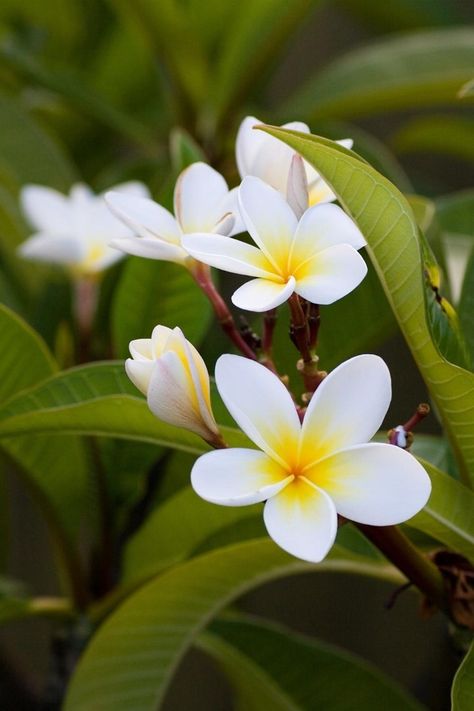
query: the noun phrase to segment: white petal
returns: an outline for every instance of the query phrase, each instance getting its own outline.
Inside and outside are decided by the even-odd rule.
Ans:
[[[313,462],[325,455],[353,445],[368,442],[380,428],[391,401],[391,382],[390,373],[384,361],[376,355],[366,354],[354,357],[344,362],[331,372],[319,386],[310,401],[302,424],[302,462]]]
[[[330,304],[345,296],[358,286],[367,273],[367,267],[364,260],[353,247],[344,244],[330,247],[320,252],[300,267],[294,273],[296,281],[295,292],[312,303],[321,304]]]
[[[307,209],[308,205],[308,187],[303,160],[298,154],[294,154],[291,163],[288,177],[287,188],[287,201],[299,219]]]
[[[182,243],[185,250],[199,261],[231,273],[257,277],[266,277],[271,278],[273,274],[273,268],[260,250],[253,246],[232,238],[218,235],[200,234],[183,235]]]
[[[222,219],[223,213],[219,214],[218,208],[228,193],[228,186],[223,177],[215,170],[205,163],[198,162],[191,165],[182,172],[177,181],[174,194],[174,208],[176,217],[183,233],[202,232],[212,232],[216,223]]]
[[[263,122],[252,116],[247,116],[241,123],[237,134],[236,143],[236,160],[239,172],[242,179],[247,175],[253,175],[252,170],[253,164],[260,147],[266,143],[267,135],[263,131],[255,130],[253,127]]]
[[[135,233],[144,238],[157,237],[171,244],[180,245],[180,231],[175,218],[170,212],[153,200],[119,192],[107,192],[105,198],[109,209]]]
[[[295,279],[291,276],[286,283],[280,283],[263,278],[258,278],[250,281],[241,286],[232,296],[232,302],[239,308],[255,312],[263,312],[275,308],[285,302],[295,290]]]
[[[256,153],[252,163],[251,174],[260,178],[266,183],[279,191],[282,195],[286,196],[288,177],[292,160],[295,154],[294,150],[282,141],[265,133],[265,142],[261,144],[259,149]],[[308,133],[309,129],[307,125],[301,122],[292,122],[283,125],[282,127],[292,130]]]
[[[334,501],[339,514],[354,521],[371,525],[381,526],[398,524],[409,519],[422,509],[428,500],[431,490],[431,482],[425,470],[412,455],[396,446],[387,444],[372,443],[359,445],[337,453],[318,463],[307,475],[314,482],[325,489]]]
[[[167,340],[165,348],[173,351],[178,355],[188,371],[192,381],[199,411],[202,419],[210,430],[217,433],[217,426],[214,419],[211,408],[209,375],[203,359],[195,347],[187,340],[179,327],[175,327],[172,331]],[[153,338],[155,343],[156,335],[154,330]]]
[[[51,236],[53,235],[39,233],[31,237],[19,246],[19,253],[25,258],[47,263],[67,265],[75,265],[80,263],[86,257],[86,245],[78,239],[72,237]]]
[[[71,209],[67,197],[55,190],[47,187],[34,185],[28,185],[22,188],[20,196],[22,208],[30,223],[36,230],[52,234],[66,235],[71,233]]]
[[[211,431],[207,423],[203,419],[200,412],[198,400],[192,379],[187,369],[178,354],[172,351],[167,351],[155,363],[148,389],[147,399],[150,410],[161,420],[169,424],[188,429],[207,439],[215,430]]]
[[[127,359],[125,362],[126,373],[135,386],[145,395],[147,395],[148,390],[153,371],[155,365],[155,361]]]
[[[362,234],[355,224],[339,206],[329,204],[327,205],[316,205],[306,210],[299,222],[294,237],[292,248],[292,263],[296,267],[301,262],[321,251],[339,244],[347,244],[357,250],[365,246],[366,242]]]
[[[267,501],[264,510],[264,521],[268,532],[272,539],[284,550],[297,557],[310,562],[320,562],[328,553],[334,542],[337,531],[337,516],[334,504],[325,492],[299,476],[282,491]]]
[[[188,256],[182,247],[165,242],[155,237],[143,238],[145,237],[132,237],[112,240],[111,239],[110,246],[129,254],[140,257],[175,262],[179,264],[184,264]]]
[[[126,194],[133,196],[144,198],[150,198],[150,193],[148,187],[144,183],[135,180],[131,180],[126,182],[115,185],[99,195],[104,198],[107,192],[118,192]]]
[[[162,355],[162,354],[166,349],[167,344],[172,334],[173,330],[171,328],[158,324],[153,330],[151,338],[151,344],[152,358],[156,358]]]
[[[243,181],[239,190],[239,202],[241,215],[246,227],[253,239],[277,270],[286,269],[290,249],[297,223],[297,217],[281,194],[258,178],[247,176]]]
[[[283,489],[292,479],[283,468],[262,452],[249,449],[235,448],[231,449],[214,451],[201,456],[196,462],[191,472],[191,483],[194,489],[203,499],[215,503],[228,506],[237,506],[253,504],[266,500]]]
[[[133,359],[138,360],[154,360],[153,346],[152,339],[147,339],[143,338],[132,340],[129,344],[129,349]]]
[[[300,422],[293,402],[289,393],[278,377],[261,364],[242,357],[227,354],[220,357],[216,363],[215,376],[218,390],[228,410],[237,423],[256,445],[283,466],[293,464],[296,456],[300,429]]]
[[[246,231],[245,226],[241,217],[238,199],[238,192],[239,188],[232,188],[219,204],[217,208],[217,213],[223,215],[224,217],[214,228],[213,232],[229,236],[233,236]],[[232,225],[223,232],[223,225],[227,224],[229,217],[230,214],[233,219]]]

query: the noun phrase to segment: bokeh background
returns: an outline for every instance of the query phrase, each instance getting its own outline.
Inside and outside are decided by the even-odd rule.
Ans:
[[[72,362],[67,325],[70,315],[70,292],[66,279],[56,272],[41,283],[42,269],[15,261],[13,248],[29,235],[17,202],[18,189],[27,182],[46,184],[66,191],[72,182],[82,180],[98,190],[134,177],[147,183],[157,200],[169,205],[177,173],[198,156],[210,162],[237,184],[233,142],[240,120],[250,113],[270,123],[304,119],[314,132],[334,138],[354,137],[356,149],[404,191],[430,198],[438,211],[431,227],[433,243],[442,243],[446,267],[445,293],[456,302],[458,271],[469,254],[474,218],[474,122],[472,97],[459,97],[460,88],[474,76],[474,5],[468,0],[326,0],[243,0],[237,3],[226,0],[49,0],[2,0],[0,12],[0,297],[37,327],[65,366]],[[391,587],[359,578],[305,575],[265,586],[241,600],[239,608],[288,624],[291,628],[355,651],[407,686],[432,711],[449,709],[449,686],[459,658],[442,618],[420,619],[418,598],[408,591],[387,611]],[[57,593],[58,581],[47,532],[30,492],[2,461],[7,475],[2,488],[11,505],[2,515],[9,529],[8,540],[1,543],[3,570],[40,594]],[[38,620],[7,624],[0,632],[0,707],[6,710],[39,709],[48,673],[48,656],[55,625]],[[396,388],[388,427],[406,419],[427,394],[393,321],[383,295],[375,284],[369,297],[353,302],[355,328],[366,332],[366,340],[357,347],[380,353],[388,361]],[[232,709],[232,694],[223,676],[201,651],[189,654],[173,683],[166,704],[167,711]],[[107,276],[101,301],[102,337],[96,338],[97,357],[125,356],[120,347],[108,345],[110,302],[125,268],[122,263]],[[344,353],[337,345],[354,338],[323,312],[322,340],[323,362],[329,368]],[[211,320],[201,347],[211,368],[218,353],[227,347]],[[185,483],[192,462],[183,455],[173,489]],[[435,415],[423,424],[424,432],[439,432]],[[137,496],[128,480],[120,495]],[[224,293],[231,293],[232,279],[222,280]],[[452,209],[461,198],[467,207],[460,212]],[[27,290],[30,280],[41,282],[37,289]],[[169,483],[164,482],[162,496],[170,495]],[[332,326],[324,336],[324,322]]]

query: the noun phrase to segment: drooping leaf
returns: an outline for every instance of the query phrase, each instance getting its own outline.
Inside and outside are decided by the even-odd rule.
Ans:
[[[463,478],[474,477],[474,374],[446,360],[441,354],[431,335],[426,312],[418,230],[412,211],[403,195],[388,181],[351,152],[328,140],[282,129],[267,127],[266,131],[287,143],[296,150],[320,172],[336,193],[341,203],[359,226],[368,243],[367,249],[378,274],[395,316],[439,412],[453,447]]]
[[[283,113],[285,117],[314,118],[324,117],[341,118],[388,112],[395,110],[457,103],[457,93],[461,84],[471,78],[474,59],[474,29],[467,28],[429,29],[380,40],[371,45],[351,51],[321,71],[285,102]],[[473,98],[466,97],[465,102]]]
[[[152,711],[159,706],[174,670],[199,631],[225,606],[248,590],[272,579],[304,571],[345,570],[345,564],[363,574],[380,571],[381,576],[396,579],[388,567],[353,556],[349,559],[335,547],[324,562],[314,567],[290,557],[270,541],[255,540],[219,549],[175,567],[149,582],[128,598],[105,622],[93,639],[80,661],[70,684],[64,707],[65,711],[84,711],[93,705],[95,711],[111,711],[121,707],[132,708],[136,711]]]
[[[254,678],[241,673],[236,663],[239,659],[245,664],[250,664],[258,674],[257,679],[286,703],[282,708],[305,711],[321,708],[325,711],[351,711],[355,708],[366,709],[378,709],[382,697],[384,709],[388,711],[420,711],[422,707],[393,681],[372,665],[353,654],[315,639],[303,636],[280,625],[245,615],[231,615],[215,620],[208,631],[198,638],[198,646],[212,655],[222,666],[238,694],[243,693],[246,699],[252,699],[255,692],[263,689],[259,684],[255,690]]]
[[[474,644],[473,642],[455,676],[452,689],[452,711],[471,711],[474,703]]]
[[[211,308],[206,298],[185,269],[181,266],[160,261],[131,257],[125,265],[115,296],[112,308],[112,334],[117,354],[122,357],[128,356],[129,341],[138,338],[150,338],[153,328],[159,324],[172,328],[179,326],[188,340],[197,346],[207,329],[211,314]]]

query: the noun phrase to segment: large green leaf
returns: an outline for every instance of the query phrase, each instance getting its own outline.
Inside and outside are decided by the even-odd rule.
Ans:
[[[385,711],[419,711],[422,707],[392,681],[366,661],[341,649],[296,633],[279,625],[243,615],[234,615],[213,621],[209,632],[198,638],[198,646],[215,657],[229,677],[237,692],[242,691],[250,701],[258,691],[273,691],[279,699],[284,699],[281,708],[293,711],[313,711],[320,708],[326,711],[345,711],[379,709],[381,697]],[[236,664],[239,660],[254,670],[256,676],[244,675]],[[266,708],[257,704],[254,709]]]
[[[441,542],[447,547],[462,554],[474,563],[474,495],[470,489],[438,469],[427,461],[419,458],[419,460],[428,472],[432,483],[432,492],[429,500],[424,509],[409,521],[407,525],[422,531],[433,538]]]
[[[440,30],[428,30],[396,36],[353,51],[336,60],[307,83],[285,102],[284,115],[291,118],[300,117],[354,117],[374,113],[457,102],[457,93],[461,84],[471,78],[474,64],[474,29],[468,27]],[[466,97],[465,101],[472,101],[472,97]]]
[[[250,589],[272,579],[301,572],[351,569],[362,574],[375,574],[379,570],[381,577],[394,580],[400,578],[390,568],[354,555],[349,558],[335,546],[329,557],[316,567],[290,557],[270,541],[255,540],[218,549],[175,567],[149,582],[126,600],[106,621],[94,637],[79,663],[70,685],[64,707],[65,711],[82,711],[93,707],[95,711],[114,711],[118,708],[129,708],[135,711],[151,711],[157,708],[163,698],[173,672],[196,635],[223,607]]]
[[[452,690],[452,711],[472,711],[474,703],[474,644],[473,642],[467,654],[458,670],[454,679]]]
[[[2,127],[0,134],[0,154],[2,162],[7,164],[12,170],[20,183],[36,183],[46,185],[63,190],[67,189],[76,178],[75,170],[71,165],[65,154],[53,140],[29,115],[20,103],[4,95],[0,95],[0,120]]]
[[[159,324],[172,328],[178,326],[182,329],[187,339],[197,345],[208,328],[211,314],[211,308],[207,299],[190,276],[186,269],[178,265],[160,261],[131,257],[125,266],[115,297],[112,310],[112,328],[113,340],[118,355],[124,357],[128,355],[129,341],[138,338],[149,338],[154,327]]]
[[[147,442],[163,446],[167,446],[197,454],[208,450],[209,446],[197,436],[185,430],[165,424],[153,416],[144,399],[128,379],[121,362],[101,362],[73,368],[50,378],[28,391],[10,400],[0,411],[0,437],[30,433],[61,432],[65,434],[87,434],[122,438]],[[230,445],[237,446],[242,443],[242,435],[236,430],[224,427],[223,434]]]
[[[124,563],[124,584],[148,577],[162,569],[183,561],[192,556],[194,551],[210,536],[226,526],[232,526],[243,519],[252,516],[262,516],[258,505],[242,508],[217,506],[201,499],[190,487],[187,487],[170,497],[152,512],[143,525],[130,540],[125,550]],[[175,526],[178,520],[180,526]]]
[[[2,449],[20,468],[30,489],[37,499],[45,513],[56,543],[60,550],[72,581],[77,578],[79,565],[73,548],[73,541],[77,534],[86,509],[88,493],[88,479],[85,455],[80,440],[71,437],[66,448],[63,438],[56,435],[57,427],[47,436],[21,436],[13,438],[2,438],[0,445]],[[15,393],[21,392],[51,375],[57,367],[43,341],[27,324],[4,306],[0,306],[0,329],[3,341],[2,356],[0,360],[0,398],[3,402]]]
[[[287,143],[305,157],[323,176],[333,189],[344,207],[359,226],[368,243],[367,250],[376,269],[393,311],[433,399],[436,404],[458,460],[460,470],[465,478],[474,477],[474,374],[447,361],[433,342],[427,318],[418,228],[412,211],[404,196],[386,179],[351,152],[328,140],[279,128],[266,127],[266,131]]]

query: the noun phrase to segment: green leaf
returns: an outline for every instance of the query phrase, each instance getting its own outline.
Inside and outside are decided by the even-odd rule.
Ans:
[[[474,358],[474,251],[473,251],[467,264],[463,282],[461,296],[458,311],[462,330],[467,340],[473,360]]]
[[[30,433],[87,434],[136,440],[169,447],[196,454],[209,450],[209,446],[194,433],[160,422],[149,410],[146,401],[128,379],[121,362],[101,362],[73,368],[50,378],[12,399],[0,410],[0,437],[13,436]],[[226,440],[232,446],[240,446],[247,441],[239,431],[224,427],[222,431]]]
[[[432,492],[430,498],[422,511],[408,521],[407,525],[423,532],[442,543],[447,547],[462,554],[474,563],[474,519],[472,513],[474,509],[474,493],[461,483],[441,471],[429,462],[418,457],[419,460],[429,474],[432,484]]]
[[[474,700],[474,643],[472,643],[469,650],[455,676],[452,689],[452,711],[472,711]]]
[[[426,312],[418,228],[411,209],[403,195],[386,179],[350,151],[326,139],[274,127],[266,127],[266,131],[285,142],[296,150],[318,170],[336,193],[342,205],[359,226],[368,243],[367,250],[376,269],[395,316],[439,412],[457,458],[462,476],[474,478],[474,374],[449,362],[442,357],[431,336]]]
[[[132,257],[126,262],[115,296],[112,309],[112,332],[114,345],[118,355],[124,357],[128,355],[129,341],[139,338],[149,338],[154,327],[159,324],[172,328],[179,326],[188,340],[197,345],[206,332],[210,322],[211,308],[207,299],[183,266],[161,261]]]
[[[0,447],[20,467],[30,489],[37,499],[46,517],[62,555],[72,582],[77,577],[79,564],[73,549],[73,543],[82,522],[88,495],[88,480],[85,455],[80,440],[71,437],[66,448],[63,438],[56,436],[57,427],[53,427],[50,436],[33,436],[9,438],[1,438]],[[50,376],[58,368],[43,341],[26,323],[4,306],[0,306],[0,329],[3,347],[0,362],[0,398],[4,401],[19,393]]]
[[[460,327],[458,315],[447,299],[442,295],[441,272],[433,252],[424,235],[420,232],[419,239],[421,250],[424,281],[424,291],[428,321],[432,339],[441,353],[448,361],[469,369],[471,365],[470,355]]]
[[[394,579],[390,568],[355,556],[349,559],[334,546],[329,558],[315,567],[292,558],[270,541],[255,540],[219,549],[175,567],[149,582],[126,600],[105,622],[96,634],[79,662],[69,688],[64,707],[65,711],[84,711],[93,707],[95,711],[114,711],[118,708],[131,708],[135,711],[151,711],[159,707],[173,673],[198,632],[225,606],[247,591],[268,581],[287,575],[302,572],[352,569],[363,574],[378,574]]]
[[[174,172],[178,174],[192,163],[202,161],[206,162],[206,157],[203,149],[199,146],[188,132],[181,128],[174,128],[170,134],[170,148],[171,162]]]
[[[457,92],[463,83],[472,77],[472,68],[474,64],[474,29],[468,27],[408,33],[379,41],[369,46],[357,49],[336,60],[312,79],[285,102],[283,116],[315,118],[324,117],[349,117],[352,121],[355,117],[377,113],[384,113],[399,109],[407,109],[457,103]]]
[[[297,711],[313,711],[320,708],[326,711],[352,711],[357,708],[366,710],[379,708],[381,698],[385,711],[419,711],[422,707],[404,691],[375,667],[357,656],[331,645],[296,633],[280,625],[244,615],[229,615],[214,621],[208,631],[198,638],[198,646],[213,656],[224,668],[237,692],[241,691],[251,700],[255,692],[273,690],[277,698],[284,699],[281,708]],[[236,665],[239,659],[249,671],[254,670],[255,676],[243,674]],[[269,708],[256,704],[255,709]]]
[[[125,549],[123,579],[124,584],[149,577],[170,566],[181,562],[192,556],[205,540],[218,531],[253,515],[262,517],[259,505],[242,508],[217,506],[203,500],[188,486],[169,498],[153,511],[142,526],[130,540]]]
[[[474,120],[464,117],[449,115],[442,115],[438,116],[417,117],[409,121],[393,135],[390,142],[396,151],[401,153],[424,152],[441,154],[460,159],[474,161]]]
[[[29,115],[19,102],[0,94],[0,121],[2,128],[0,135],[0,154],[3,160],[12,170],[20,183],[36,183],[63,190],[69,188],[76,178],[75,171],[65,154],[49,135],[45,133],[35,121]]]

